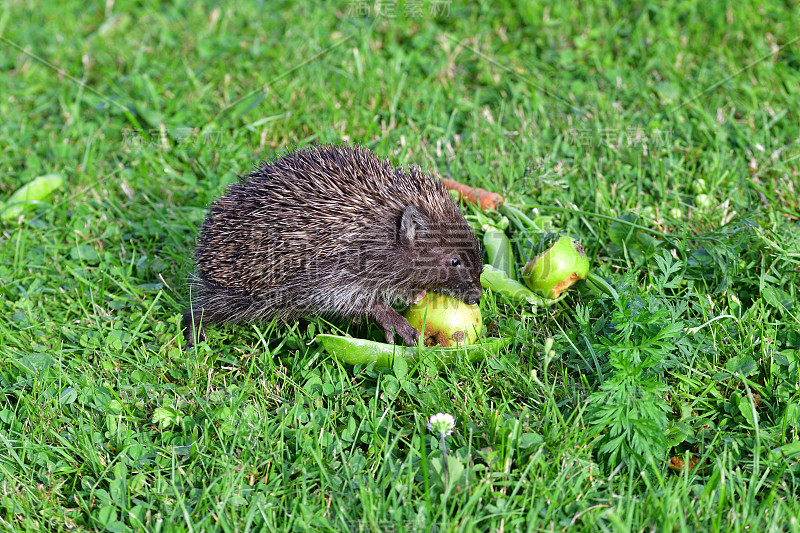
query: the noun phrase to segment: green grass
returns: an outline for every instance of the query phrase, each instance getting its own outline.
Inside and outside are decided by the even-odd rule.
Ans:
[[[423,2],[421,13],[406,17],[406,3],[396,3],[396,18],[357,12],[361,2],[167,3],[152,2],[34,3],[11,0],[0,7],[0,200],[41,174],[62,173],[67,184],[48,202],[0,229],[0,531],[270,531],[579,530],[738,531],[798,530],[800,394],[800,108],[800,12],[796,3],[675,2],[670,6],[512,2]],[[398,164],[417,163],[440,174],[502,193],[516,206],[535,206],[587,246],[594,268],[618,293],[614,298],[581,286],[557,309],[535,313],[488,293],[481,304],[488,329],[517,341],[497,359],[455,365],[437,374],[401,365],[390,371],[343,366],[312,342],[315,334],[346,326],[316,320],[285,326],[267,324],[209,329],[209,344],[186,356],[178,321],[186,301],[193,242],[206,205],[241,173],[286,148],[325,142],[359,142]],[[425,429],[428,416],[440,411],[455,415],[457,429],[448,439],[449,482],[445,484],[439,440]],[[696,470],[672,471],[669,458],[700,458]],[[517,231],[518,255],[530,249]],[[351,331],[374,336],[374,328]]]

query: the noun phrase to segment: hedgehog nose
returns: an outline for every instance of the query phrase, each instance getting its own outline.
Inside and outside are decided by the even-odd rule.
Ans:
[[[479,296],[475,296],[473,297],[469,297],[466,301],[467,304],[470,305],[474,305],[479,303],[480,299],[480,297]]]

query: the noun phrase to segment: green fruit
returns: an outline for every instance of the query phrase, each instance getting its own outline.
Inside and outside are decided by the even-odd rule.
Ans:
[[[567,237],[561,237],[546,251],[527,263],[522,273],[523,280],[532,291],[546,298],[556,299],[565,290],[580,279],[586,279],[589,271],[589,262],[580,243]]]
[[[505,272],[510,279],[517,280],[517,271],[514,259],[512,244],[504,231],[492,225],[484,225],[484,231],[483,244],[488,256],[489,262],[492,266]]]
[[[424,321],[425,329],[423,336],[426,346],[440,345],[445,346],[463,346],[475,343],[482,329],[482,318],[480,309],[478,305],[470,305],[447,295],[436,293],[427,293],[421,300],[408,308],[404,314],[410,325],[421,332]]]
[[[315,339],[323,345],[326,351],[344,363],[355,365],[375,363],[380,368],[392,368],[398,358],[405,360],[409,365],[418,363],[435,366],[441,368],[452,364],[461,357],[465,357],[471,361],[478,361],[488,356],[497,355],[499,351],[513,341],[509,338],[502,338],[484,339],[470,346],[453,348],[433,347],[429,348],[421,347],[407,347],[383,343],[362,339],[332,335],[318,334]]]

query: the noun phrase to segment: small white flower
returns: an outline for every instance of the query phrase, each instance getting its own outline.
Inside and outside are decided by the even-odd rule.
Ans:
[[[455,427],[455,421],[453,416],[447,413],[442,413],[440,412],[430,417],[426,427],[431,431],[443,437],[444,436],[450,435]]]

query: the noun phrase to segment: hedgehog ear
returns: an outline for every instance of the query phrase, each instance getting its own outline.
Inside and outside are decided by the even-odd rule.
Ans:
[[[420,211],[414,205],[409,205],[404,209],[400,220],[399,233],[399,239],[401,243],[410,248],[414,245],[417,236],[417,232],[421,225],[422,219]]]

